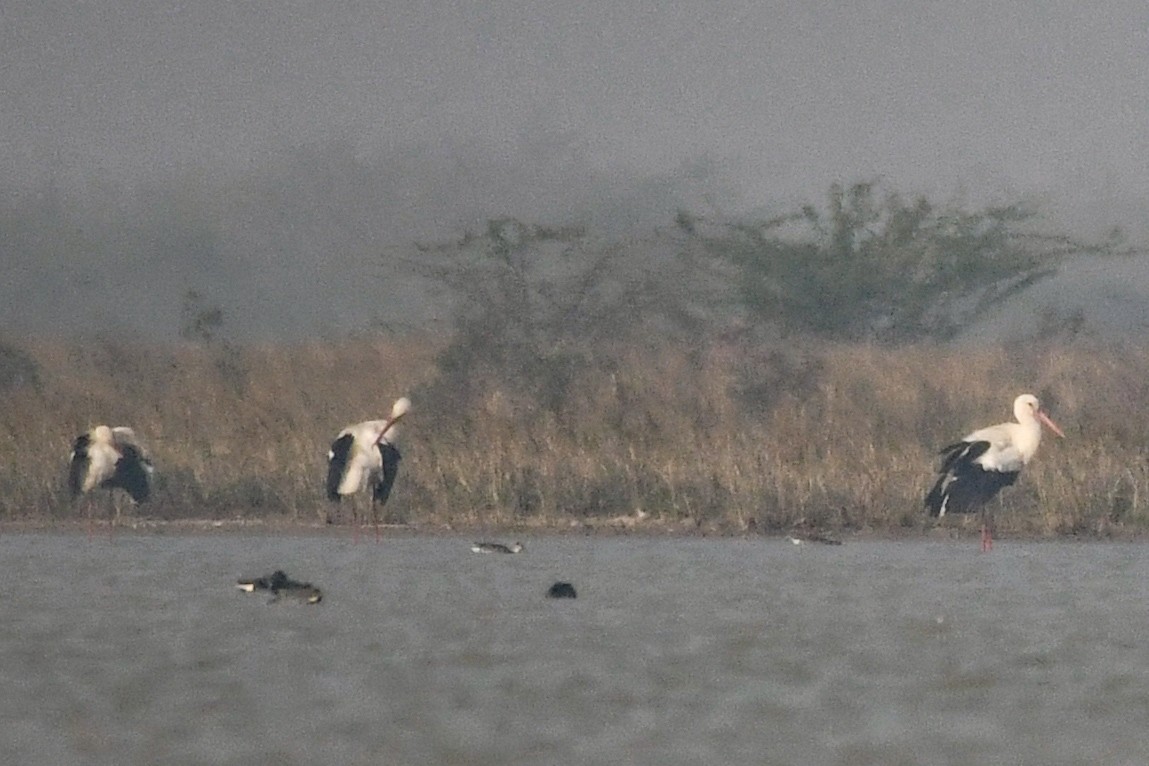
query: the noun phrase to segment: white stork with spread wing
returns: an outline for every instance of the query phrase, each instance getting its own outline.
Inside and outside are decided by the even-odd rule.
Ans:
[[[370,420],[347,426],[337,436],[328,454],[328,468],[326,491],[329,501],[338,502],[344,497],[355,494],[371,486],[371,514],[378,534],[377,508],[386,503],[397,475],[401,455],[394,443],[398,434],[397,422],[410,410],[411,402],[404,396],[394,403],[389,417],[383,420]],[[357,513],[354,522],[357,531],[359,524]]]
[[[75,439],[70,458],[68,485],[71,496],[75,499],[96,489],[121,489],[129,495],[134,503],[142,503],[150,498],[154,468],[146,449],[131,428],[100,425]],[[118,504],[111,500],[114,509],[113,522],[118,519],[120,512]],[[91,522],[91,509],[89,503],[88,516]]]

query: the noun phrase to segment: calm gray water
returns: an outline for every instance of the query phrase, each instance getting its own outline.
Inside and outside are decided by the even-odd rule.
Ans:
[[[999,542],[992,554],[979,554],[976,542],[852,542],[840,547],[796,547],[778,540],[545,537],[524,539],[528,550],[516,556],[475,555],[464,538],[410,538],[363,542],[314,536],[179,536],[118,534],[111,540],[53,533],[0,536],[3,618],[0,622],[0,764],[1149,764],[1149,617],[1146,613],[1149,545]],[[321,605],[276,604],[234,589],[234,579],[278,568],[325,589]],[[556,578],[575,583],[578,600],[547,600],[542,594]]]

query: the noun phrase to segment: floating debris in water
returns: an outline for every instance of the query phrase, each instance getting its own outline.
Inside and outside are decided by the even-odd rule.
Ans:
[[[785,539],[795,545],[802,545],[808,543],[817,543],[827,545],[842,545],[841,540],[807,522],[804,517],[793,524]]]
[[[322,593],[320,589],[307,582],[292,581],[283,570],[277,570],[271,574],[251,579],[240,579],[237,583],[236,587],[246,592],[266,591],[273,595],[268,603],[274,603],[286,597],[309,604],[315,604],[322,601]]]
[[[476,553],[491,553],[514,554],[522,552],[525,548],[520,542],[516,542],[509,546],[500,543],[486,542],[477,542],[472,544],[471,550]]]
[[[550,588],[546,594],[548,598],[577,598],[577,593],[572,583],[559,581],[554,583]]]

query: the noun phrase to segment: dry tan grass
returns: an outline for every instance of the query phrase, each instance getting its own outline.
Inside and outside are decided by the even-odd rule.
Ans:
[[[1014,394],[1029,390],[1042,397],[1068,434],[1066,441],[1048,439],[1016,487],[1006,490],[997,516],[1002,533],[1048,535],[1149,528],[1149,474],[1143,445],[1149,396],[1149,356],[1144,349],[1082,347],[961,350],[925,347],[895,349],[814,345],[772,350],[719,343],[705,349],[617,348],[588,355],[572,384],[545,406],[492,372],[474,372],[462,397],[445,396],[458,381],[439,380],[435,359],[443,343],[411,338],[276,347],[214,348],[36,342],[17,345],[38,364],[40,384],[5,391],[0,406],[0,518],[64,518],[76,512],[63,490],[67,458],[74,436],[99,422],[132,425],[152,448],[159,480],[154,502],[131,512],[162,518],[232,518],[245,515],[313,522],[325,511],[322,490],[326,450],[336,431],[351,422],[384,415],[395,397],[410,392],[416,404],[403,435],[404,463],[388,511],[394,521],[453,524],[568,526],[572,521],[636,520],[690,527],[784,529],[798,519],[841,529],[923,529],[929,526],[920,505],[935,466],[935,450],[976,427],[1007,419]]]

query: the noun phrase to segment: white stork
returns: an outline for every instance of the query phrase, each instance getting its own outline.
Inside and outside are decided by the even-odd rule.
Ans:
[[[68,484],[72,497],[76,498],[98,488],[113,490],[119,488],[125,491],[136,504],[146,501],[151,495],[151,479],[154,469],[146,450],[131,428],[100,425],[77,437],[73,445],[70,461]],[[114,521],[119,517],[119,506],[114,504]],[[89,505],[89,522],[91,509]]]
[[[386,503],[397,475],[401,455],[394,444],[398,431],[396,424],[411,408],[410,400],[404,396],[395,402],[388,419],[364,421],[344,428],[335,439],[328,454],[328,471],[326,484],[327,498],[337,503],[345,496],[359,492],[370,484],[372,488],[371,514],[378,534],[377,507]],[[354,527],[358,530],[357,514]]]
[[[1016,422],[1006,422],[977,430],[964,437],[961,441],[943,448],[940,453],[943,457],[937,480],[925,499],[925,506],[932,517],[941,517],[949,513],[961,514],[982,511],[982,551],[992,549],[992,534],[984,516],[985,505],[1003,488],[1014,484],[1021,470],[1034,456],[1041,440],[1043,423],[1058,436],[1064,438],[1063,432],[1042,410],[1038,399],[1030,394],[1022,394],[1015,399],[1013,407]]]

